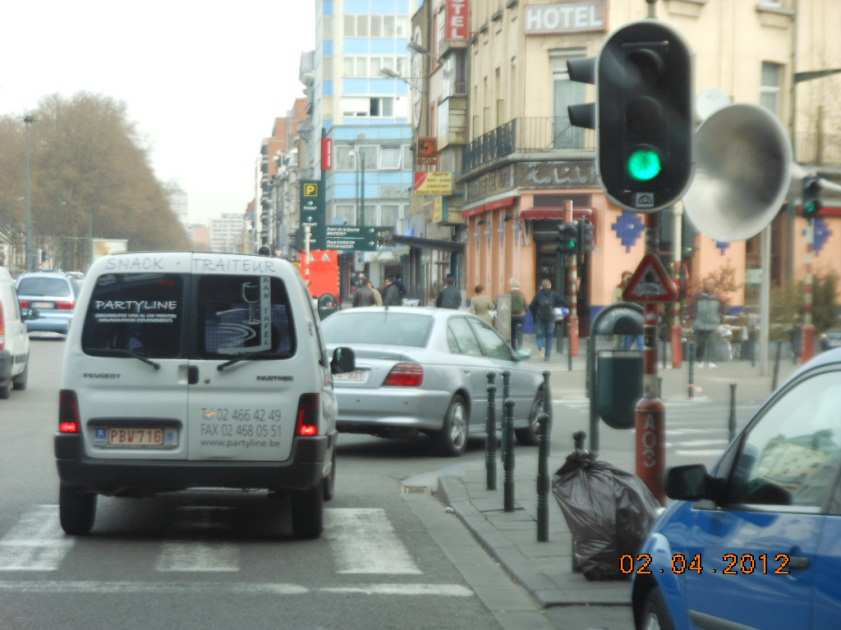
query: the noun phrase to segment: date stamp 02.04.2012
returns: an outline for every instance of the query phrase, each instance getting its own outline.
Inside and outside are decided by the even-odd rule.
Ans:
[[[618,557],[619,572],[626,575],[650,575],[671,573],[675,575],[690,573],[700,574],[709,573],[727,575],[790,575],[791,558],[789,554],[780,552],[775,554],[761,553],[723,553],[710,562],[700,553],[692,554],[674,553],[663,560],[649,553],[623,554]]]

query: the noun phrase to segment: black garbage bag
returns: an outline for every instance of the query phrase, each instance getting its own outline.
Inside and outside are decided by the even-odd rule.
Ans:
[[[596,459],[587,451],[576,451],[569,455],[565,463],[553,476],[552,490],[572,534],[575,559],[579,569],[588,580],[626,579],[630,577],[619,572],[619,557],[623,554],[637,554],[656,519],[659,503],[641,479],[608,463]]]

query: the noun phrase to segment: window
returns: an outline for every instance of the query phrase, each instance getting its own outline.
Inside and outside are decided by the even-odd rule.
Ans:
[[[379,146],[374,145],[358,146],[357,149],[362,161],[360,168],[363,164],[366,170],[377,170]]]
[[[781,72],[782,65],[763,61],[761,68],[760,105],[764,107],[776,115],[780,115],[780,93],[782,70]]]
[[[82,333],[82,348],[85,353],[94,356],[121,356],[131,352],[150,357],[169,358],[181,356],[181,334],[184,311],[183,279],[181,275],[136,273],[132,274],[107,274],[98,278],[90,299]]]
[[[412,149],[410,145],[405,145],[402,147],[403,153],[403,159],[402,164],[404,170],[408,170],[412,168],[413,161],[412,158]]]
[[[364,209],[365,225],[370,226],[374,226],[378,225],[377,214],[378,216],[378,209],[376,205],[370,203],[366,203]]]
[[[397,17],[395,25],[395,35],[400,38],[408,37],[410,21],[409,18],[401,17]]]
[[[351,314],[339,314],[325,319],[321,324],[326,343],[332,345],[374,344],[422,348],[426,347],[434,319],[428,315],[380,312]]]
[[[401,147],[382,147],[381,156],[380,169],[395,170],[400,168]]]
[[[399,206],[395,204],[385,204],[380,207],[380,219],[378,225],[386,227],[396,226],[399,216]]]
[[[395,67],[396,65],[394,57],[388,56],[382,58],[381,63],[381,68],[386,70],[395,71]]]
[[[584,85],[570,80],[566,64],[568,59],[582,56],[577,53],[568,53],[564,54],[553,54],[551,58],[553,77],[553,104],[554,116],[552,121],[551,142],[551,148],[565,148],[569,149],[584,148],[584,138],[583,129],[571,126],[567,109],[569,105],[580,103],[586,101],[586,95]]]
[[[18,286],[18,291],[19,295],[27,297],[54,297],[67,298],[72,297],[72,289],[68,280],[56,277],[47,277],[30,276],[21,279]]]
[[[355,76],[355,57],[344,57],[344,77],[351,77]]]
[[[334,209],[334,219],[330,224],[337,225],[345,225],[356,226],[356,209],[354,205],[348,204],[343,204],[341,205],[337,204]]]
[[[371,76],[375,77],[379,77],[382,67],[382,57],[371,57],[370,62],[370,68]]]
[[[356,67],[354,76],[356,77],[363,78],[368,76],[368,61],[367,57],[356,57]]]
[[[409,65],[407,57],[396,57],[396,71],[401,77],[408,78],[409,76],[408,71]]]
[[[838,420],[841,407],[841,373],[834,371],[814,376],[796,385],[773,404],[750,430],[745,439],[733,470],[729,493],[729,502],[739,504],[759,504],[821,508],[828,498],[841,463],[841,425]]]
[[[458,353],[466,355],[479,357],[483,356],[478,342],[465,317],[460,317],[450,318],[448,325],[448,331],[452,333],[458,347]]]
[[[394,38],[396,30],[395,23],[395,16],[384,16],[383,21],[383,32],[385,37],[390,38]]]
[[[370,104],[369,115],[372,117],[393,117],[394,113],[394,99],[391,97],[376,97],[370,99]]]
[[[759,6],[763,8],[782,8],[782,0],[759,0]]]
[[[477,337],[482,351],[485,356],[489,358],[510,361],[512,358],[509,348],[503,339],[499,336],[495,330],[483,322],[471,318],[469,322]]]
[[[368,37],[369,31],[368,25],[369,16],[365,15],[358,15],[356,23],[356,37]]]
[[[295,354],[295,336],[290,304],[284,283],[278,278],[266,276],[201,275],[198,282],[197,301],[198,324],[196,328],[198,353],[203,358],[210,358],[253,353],[267,354],[267,359],[289,358]]]
[[[355,163],[351,145],[337,145],[335,147],[335,162],[337,170],[351,170],[355,169]]]
[[[368,98],[350,97],[345,97],[341,102],[343,115],[347,117],[365,117],[369,116],[370,103]]]
[[[344,17],[344,33],[345,37],[352,37],[356,36],[356,23],[355,16],[346,14]]]
[[[370,37],[382,37],[382,16],[376,15],[372,15],[370,25]]]

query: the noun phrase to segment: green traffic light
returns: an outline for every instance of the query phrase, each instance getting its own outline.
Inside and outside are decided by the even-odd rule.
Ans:
[[[640,148],[632,152],[627,161],[627,169],[631,178],[638,181],[649,181],[657,177],[662,172],[662,166],[659,154],[653,149],[647,149]]]
[[[804,214],[807,218],[813,216],[817,214],[819,210],[818,204],[813,201],[805,204],[804,209]]]

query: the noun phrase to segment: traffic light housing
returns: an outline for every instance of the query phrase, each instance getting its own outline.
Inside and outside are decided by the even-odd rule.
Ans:
[[[573,254],[577,252],[578,248],[578,229],[575,223],[563,223],[558,225],[559,243],[559,249],[562,254]]]
[[[591,252],[594,248],[594,238],[593,225],[591,222],[584,220],[577,221],[579,251],[585,254]]]
[[[822,205],[820,197],[821,189],[820,178],[816,176],[808,176],[803,178],[802,199],[803,216],[809,220],[817,216],[821,209]]]
[[[677,32],[660,22],[650,21],[632,23],[614,32],[604,45],[597,60],[580,59],[568,63],[570,79],[591,84],[594,78],[597,89],[595,125],[598,131],[597,167],[606,194],[617,205],[637,212],[655,212],[675,202],[683,195],[691,179],[693,127],[692,102],[692,67],[689,49]],[[568,110],[571,124],[590,128],[592,105],[573,105]]]

